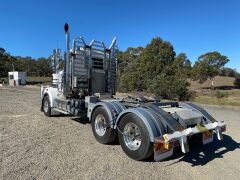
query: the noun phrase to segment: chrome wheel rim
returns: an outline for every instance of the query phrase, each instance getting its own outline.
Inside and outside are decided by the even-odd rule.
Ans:
[[[45,101],[43,106],[44,110],[44,112],[48,112],[48,103],[49,102]]]
[[[124,142],[128,148],[132,150],[136,150],[140,147],[141,143],[141,136],[139,128],[136,124],[132,123],[127,123],[125,127],[124,126],[123,134],[124,134],[123,136]]]
[[[105,118],[102,114],[98,114],[95,119],[95,129],[96,133],[100,136],[103,136],[106,132],[107,123]]]

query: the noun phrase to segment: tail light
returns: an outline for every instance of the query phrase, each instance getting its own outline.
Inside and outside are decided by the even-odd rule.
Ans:
[[[171,150],[174,146],[174,142],[166,142],[162,139],[160,138],[156,138],[154,143],[154,147],[155,151],[159,151],[164,152]]]

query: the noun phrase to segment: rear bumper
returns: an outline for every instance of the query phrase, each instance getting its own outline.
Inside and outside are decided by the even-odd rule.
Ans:
[[[186,154],[189,150],[188,142],[187,138],[191,136],[197,134],[202,133],[203,140],[203,144],[207,144],[213,141],[213,134],[214,132],[217,136],[218,140],[222,140],[223,139],[222,132],[226,131],[226,124],[223,122],[216,122],[218,121],[211,123],[203,125],[196,125],[198,126],[188,128],[182,131],[175,131],[174,133],[170,134],[164,134],[163,137],[159,137],[155,138],[154,147],[154,157],[155,161],[160,161],[166,158],[171,156],[173,154],[173,150],[174,146],[179,145],[181,146],[181,151]]]

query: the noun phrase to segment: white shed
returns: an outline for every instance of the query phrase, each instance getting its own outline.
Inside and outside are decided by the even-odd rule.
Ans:
[[[26,84],[26,72],[21,72],[16,71],[12,72],[8,72],[9,81],[9,85],[11,86],[15,86],[24,85]]]

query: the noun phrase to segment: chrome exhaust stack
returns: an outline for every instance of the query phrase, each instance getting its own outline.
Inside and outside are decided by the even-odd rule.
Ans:
[[[54,73],[56,74],[59,73],[60,70],[59,69],[60,64],[62,59],[61,56],[61,49],[57,48],[53,50],[53,54],[50,56],[51,60],[51,64],[53,72]]]
[[[64,29],[66,36],[66,50],[64,56],[64,85],[63,92],[64,96],[67,96],[69,94],[70,80],[70,52],[69,52],[70,50],[69,45],[70,41],[69,32],[69,27],[67,23],[64,25]]]

